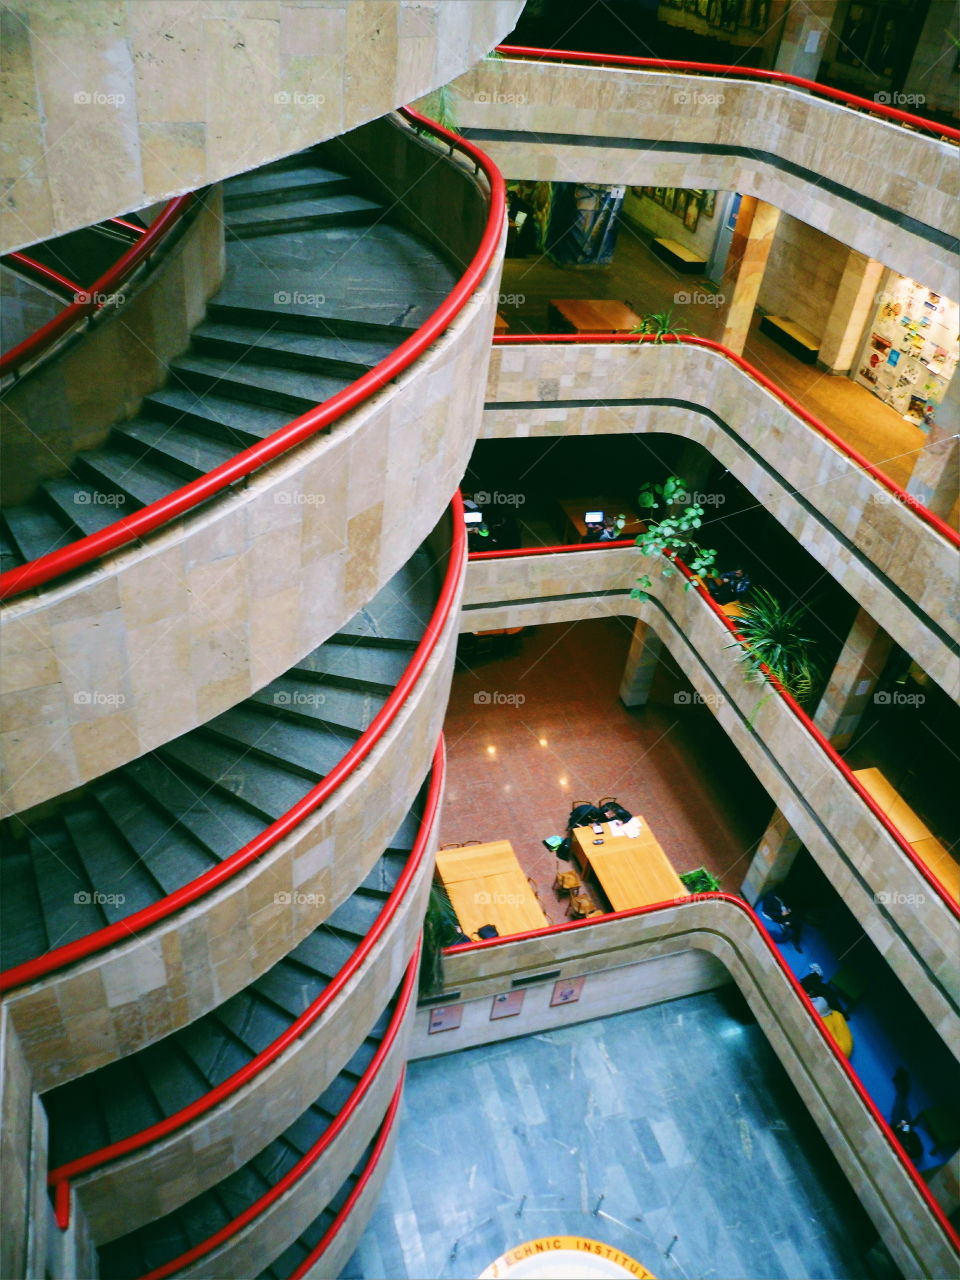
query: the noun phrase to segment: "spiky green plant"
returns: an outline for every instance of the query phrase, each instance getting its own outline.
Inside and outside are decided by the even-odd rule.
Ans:
[[[429,94],[422,104],[423,114],[429,117],[442,127],[454,133],[460,134],[460,127],[456,102],[457,95],[450,85],[443,85]]]
[[[432,884],[423,923],[422,951],[419,978],[419,990],[421,997],[437,993],[443,986],[443,969],[442,954],[443,948],[451,943],[459,930],[459,921],[446,890],[438,884]]]
[[[770,592],[761,588],[752,592],[749,602],[742,606],[742,612],[736,620],[736,627],[742,638],[732,646],[740,649],[743,661],[753,673],[767,679],[762,667],[768,668],[787,692],[802,704],[811,698],[820,680],[820,670],[813,653],[816,642],[804,634],[807,611],[801,604],[785,606]]]
[[[636,537],[635,544],[644,556],[682,555],[687,566],[694,575],[709,574],[715,567],[718,551],[701,546],[692,534],[702,526],[704,508],[696,503],[690,503],[686,484],[680,476],[670,476],[662,485],[646,482],[641,489],[637,501],[640,511],[653,513],[665,506],[686,503],[678,512],[658,520],[650,520],[645,530]],[[637,578],[637,586],[630,592],[633,598],[646,600],[652,583],[651,575],[645,574]],[[664,558],[660,565],[661,576],[668,578],[677,573]],[[697,584],[692,580],[686,580],[685,590],[691,589]]]
[[[649,313],[643,316],[640,325],[635,327],[632,332],[645,335],[654,335],[654,343],[662,343],[668,337],[674,337],[693,333],[690,329],[673,321],[672,308],[668,308],[665,312]]]

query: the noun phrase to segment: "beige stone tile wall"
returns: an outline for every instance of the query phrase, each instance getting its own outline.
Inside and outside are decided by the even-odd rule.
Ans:
[[[212,1280],[228,1276],[257,1275],[306,1229],[316,1217],[320,1208],[331,1200],[355,1166],[359,1155],[376,1135],[406,1063],[409,1036],[416,1008],[415,993],[405,1017],[404,1025],[369,1090],[348,1122],[320,1160],[295,1185],[252,1224],[227,1244],[211,1253],[199,1263],[180,1272],[183,1277],[208,1277]]]
[[[952,697],[960,696],[960,670],[948,643],[909,608],[892,588],[898,588],[950,637],[960,637],[960,625],[955,606],[957,550],[834,446],[720,353],[686,345],[579,345],[495,347],[491,360],[482,438],[660,432],[695,440],[725,467]],[[689,400],[692,407],[598,405],[594,402],[613,395],[625,398],[668,397]],[[818,517],[818,512],[863,555],[865,563],[853,557],[845,544]],[[495,409],[497,402],[540,402],[532,409]],[[551,400],[586,399],[584,407],[566,408],[550,404]],[[733,434],[723,431],[699,406],[717,415]]]
[[[564,977],[589,974],[585,994],[593,976],[608,966],[647,963],[694,948],[706,951],[720,960],[740,989],[867,1212],[905,1275],[950,1275],[952,1249],[907,1172],[834,1056],[826,1049],[816,1022],[797,998],[755,926],[741,909],[726,902],[698,899],[648,915],[606,922],[595,926],[512,943],[508,940],[475,952],[450,954],[446,961],[448,990],[459,990],[464,999],[486,997],[510,989],[513,978],[559,968]],[[458,1032],[442,1033],[454,1040]]]
[[[481,143],[509,178],[734,190],[757,196],[846,244],[951,297],[957,288],[953,252],[861,206],[857,196],[871,197],[898,213],[956,237],[958,232],[957,196],[960,184],[956,147],[784,86],[689,75],[497,60],[480,63],[454,82],[462,126],[523,132],[525,137]],[[570,145],[541,135],[654,140],[660,148]],[[832,192],[820,182],[786,172],[760,157],[765,151],[853,192],[852,199]],[[672,142],[737,147],[747,154],[706,154],[669,149]]]
[[[382,742],[326,803],[260,860],[217,890],[135,939],[11,994],[7,999],[38,1089],[42,1091],[150,1044],[219,1005],[275,964],[342,903],[363,879],[395,833],[428,772],[446,708],[458,626],[457,604],[416,690],[406,701]]]
[[[440,518],[464,471],[479,428],[502,259],[502,240],[494,261],[473,297],[442,336],[402,375],[345,418],[183,520],[115,554],[72,580],[10,602],[0,616],[0,638],[6,659],[0,668],[0,759],[6,780],[6,811],[21,811],[117,767],[217,715],[272,680],[341,627],[408,558]],[[442,158],[423,180],[425,198],[484,207],[487,199],[471,174]],[[399,147],[420,145],[406,129],[392,132]]]
[[[135,413],[143,397],[164,383],[170,362],[188,348],[192,328],[201,321],[209,299],[219,288],[225,268],[222,198],[219,186],[205,193],[199,206],[188,213],[183,231],[174,235],[174,242],[117,293],[117,305],[108,305],[96,322],[11,386],[0,401],[0,500],[5,505],[30,501],[40,480],[68,474],[76,453],[103,445],[113,425]]]
[[[32,1207],[33,1196],[31,1152],[34,1095],[29,1067],[7,1009],[0,1004],[0,1140],[0,1181],[3,1187],[3,1229],[0,1233],[0,1274],[11,1277],[27,1275],[29,1244],[28,1218]],[[44,1129],[37,1144],[42,1162],[46,1154],[46,1134]]]
[[[685,591],[680,577],[667,580],[653,574],[652,599],[646,603],[624,596],[535,602],[542,597],[631,587],[640,567],[640,557],[630,548],[470,563],[464,606],[511,600],[519,603],[467,611],[461,624],[466,629],[542,624],[579,618],[618,615],[643,618],[665,644],[773,800],[945,1042],[958,1044],[960,979],[956,959],[957,922],[950,911],[866,805],[825,758],[811,736],[766,685],[749,680],[723,625],[696,593]]]
[[[769,258],[760,285],[757,304],[768,313],[787,317],[800,324],[822,342],[831,307],[839,289],[848,253],[846,247],[820,233],[814,228],[788,215],[779,218]]]
[[[134,0],[87,0],[81,5],[66,5],[60,0],[20,0],[5,11],[4,33],[9,83],[2,176],[5,195],[0,211],[0,247],[6,252],[252,168],[348,130],[446,82],[478,60],[513,28],[524,0],[283,0],[165,0],[161,5]]]

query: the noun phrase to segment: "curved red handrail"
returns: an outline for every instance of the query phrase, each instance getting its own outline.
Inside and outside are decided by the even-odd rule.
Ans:
[[[300,1280],[308,1273],[327,1250],[345,1223],[374,1173],[389,1139],[401,1103],[405,1074],[405,1070],[394,1094],[369,1158],[356,1184],[322,1238],[290,1276],[288,1280]]]
[[[646,344],[650,345],[677,344],[695,346],[714,351],[729,360],[778,399],[791,411],[886,489],[903,505],[914,511],[919,518],[955,546],[960,546],[960,533],[896,483],[863,455],[742,356],[715,341],[694,335],[668,335],[661,337],[650,334],[579,334],[498,334],[492,339],[495,346],[534,344]]]
[[[113,217],[106,220],[110,225],[117,226],[134,233],[139,238],[147,233],[147,228],[141,226],[121,217]]]
[[[333,1143],[355,1112],[366,1095],[399,1034],[416,985],[420,947],[419,939],[414,954],[407,968],[395,1010],[383,1039],[370,1062],[329,1127],[278,1182],[230,1222],[205,1240],[161,1266],[142,1275],[139,1280],[162,1280],[209,1254],[259,1217],[310,1170]]]
[[[441,800],[445,768],[442,734],[434,753],[430,784],[416,841],[402,873],[370,930],[339,971],[303,1013],[285,1029],[280,1036],[226,1080],[179,1111],[136,1133],[56,1167],[48,1172],[47,1183],[56,1192],[60,1185],[160,1140],[207,1113],[238,1091],[284,1053],[314,1025],[360,970],[390,924],[420,867],[428,847],[428,839]]]
[[[259,443],[246,449],[205,475],[103,529],[0,576],[0,599],[10,598],[78,568],[161,527],[269,463],[344,416],[406,370],[450,326],[472,296],[490,266],[501,235],[505,210],[505,186],[499,170],[477,147],[412,109],[403,108],[401,114],[418,127],[424,128],[468,156],[485,175],[491,189],[487,219],[480,243],[466,270],[444,301],[410,337],[359,379]]]
[[[620,921],[671,909],[681,910],[692,902],[715,901],[731,904],[745,914],[759,934],[765,946],[814,1023],[827,1048],[841,1068],[903,1168],[908,1174],[954,1249],[960,1251],[960,1238],[928,1186],[903,1152],[890,1127],[813,1006],[809,998],[783,958],[756,912],[741,898],[725,892],[691,894],[689,899],[682,898],[609,913],[602,916],[550,925],[534,930],[477,941],[445,949],[445,954],[453,957],[460,953],[474,951],[532,939],[541,939],[582,928],[601,927],[615,920]]]
[[[22,274],[39,282],[63,291],[71,297],[82,291],[82,286],[49,266],[32,258],[21,252],[12,252],[3,259],[3,263],[15,262],[20,269]],[[2,358],[0,358],[0,366],[2,366]]]
[[[295,805],[237,851],[200,876],[169,895],[101,929],[0,973],[0,993],[31,982],[121,942],[165,919],[204,896],[264,855],[306,818],[324,804],[379,743],[419,679],[436,646],[456,599],[465,565],[465,538],[462,501],[457,493],[451,503],[452,543],[445,576],[433,613],[403,675],[361,737],[356,740],[334,768]]]
[[[16,374],[24,363],[35,359],[86,317],[101,309],[105,300],[121,286],[179,222],[195,198],[195,193],[188,193],[170,201],[151,225],[111,267],[86,290],[74,286],[74,290],[82,296],[23,341],[0,357],[0,377]]]
[[[914,114],[814,81],[782,72],[742,66],[674,60],[519,46],[500,45],[496,50],[505,57],[546,61],[578,62],[657,71],[684,71],[750,78],[799,88],[845,105],[867,110],[887,120],[904,124],[960,142],[960,130]]]
[[[775,675],[764,663],[759,667],[767,681],[845,780],[865,803],[913,866],[936,893],[954,917],[960,920],[960,906],[930,869],[918,857],[912,846],[858,779],[850,768],[812,719],[781,684]],[[610,547],[631,545],[622,541],[617,543],[598,543],[567,546],[561,545],[469,553],[468,561],[487,560],[530,555],[559,554],[581,550],[600,550]],[[737,642],[743,641],[734,623],[710,595],[698,577],[675,555],[664,552],[684,577],[693,584],[698,593]]]

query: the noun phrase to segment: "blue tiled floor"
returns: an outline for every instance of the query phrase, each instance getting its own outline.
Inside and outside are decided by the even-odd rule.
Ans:
[[[472,1277],[509,1246],[549,1233],[584,1234],[628,1251],[663,1280],[764,1278],[845,1280],[870,1276],[862,1254],[875,1235],[758,1028],[744,1018],[726,993],[710,993],[590,1023],[416,1063],[410,1067],[396,1155],[378,1208],[343,1276],[352,1280]]]

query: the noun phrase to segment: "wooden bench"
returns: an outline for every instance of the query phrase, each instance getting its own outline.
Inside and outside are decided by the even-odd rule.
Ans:
[[[706,260],[676,240],[658,237],[652,240],[651,249],[654,255],[683,274],[700,274],[706,269]]]
[[[916,856],[938,880],[954,901],[960,901],[960,864],[947,848],[939,841],[903,799],[878,768],[867,768],[854,771],[856,778],[910,844]]]
[[[761,332],[772,338],[803,363],[814,364],[819,354],[819,342],[811,333],[795,322],[785,317],[767,315],[762,317],[760,327]]]

